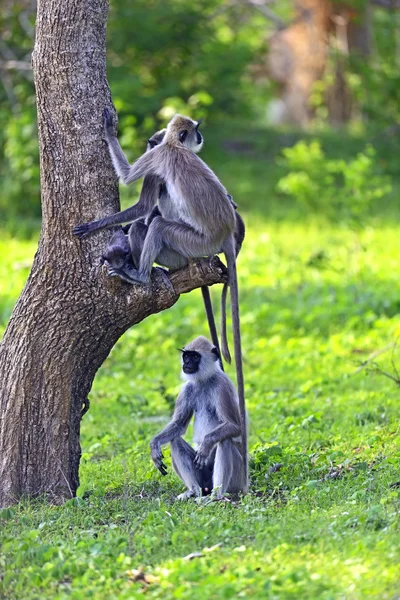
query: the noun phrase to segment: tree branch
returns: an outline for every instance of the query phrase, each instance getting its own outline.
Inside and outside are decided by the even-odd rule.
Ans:
[[[100,284],[105,296],[109,298],[110,294],[114,297],[113,308],[113,318],[117,323],[120,334],[128,328],[140,322],[151,315],[168,309],[177,302],[181,294],[190,292],[205,285],[221,284],[227,282],[227,269],[217,256],[194,260],[185,268],[171,272],[158,268],[153,270],[150,285],[132,285],[117,278],[110,278],[102,268],[102,274],[103,278]]]
[[[196,260],[190,263],[188,267],[169,273],[168,278],[172,285],[176,294],[186,293],[205,285],[212,285],[218,283],[223,283],[227,282],[227,269],[217,256]]]
[[[0,61],[0,68],[4,70],[15,70],[27,72],[31,72],[31,65],[29,62],[18,60],[8,60],[4,61]],[[29,78],[32,79],[32,77]]]

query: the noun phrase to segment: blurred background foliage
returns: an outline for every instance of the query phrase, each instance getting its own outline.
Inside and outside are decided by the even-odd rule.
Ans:
[[[317,142],[285,152],[281,170],[272,168],[267,175],[276,183],[284,176],[277,189],[311,212],[327,209],[330,217],[342,216],[351,223],[390,191],[390,181],[382,177],[397,174],[397,154],[399,147],[400,75],[400,4],[394,0],[350,0],[346,2],[319,0],[198,0],[189,3],[184,0],[135,0],[111,0],[108,24],[108,76],[119,119],[120,139],[131,160],[143,150],[145,138],[178,111],[207,119],[206,142],[214,132],[214,139],[232,154],[245,155],[248,162],[269,143],[273,127],[282,133],[275,146],[275,157],[285,145],[291,146],[302,137],[328,135],[325,151]],[[0,173],[3,182],[0,203],[3,224],[22,234],[36,228],[40,218],[39,162],[36,133],[34,88],[29,61],[34,41],[35,0],[5,0],[0,14]],[[327,132],[334,129],[347,132],[347,139],[360,140],[352,148],[361,153],[351,163],[329,155],[333,146]],[[337,188],[345,193],[335,199]],[[124,197],[132,199],[132,189]]]

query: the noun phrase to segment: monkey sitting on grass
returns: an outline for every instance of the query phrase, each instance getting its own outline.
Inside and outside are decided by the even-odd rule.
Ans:
[[[166,475],[167,471],[163,458],[161,446],[170,442],[173,469],[188,489],[177,498],[186,499],[195,496],[203,496],[212,493],[220,498],[226,493],[238,494],[247,492],[247,456],[244,457],[240,439],[241,431],[237,391],[229,378],[220,368],[218,351],[205,337],[199,336],[182,350],[182,377],[185,381],[178,396],[172,420],[161,432],[152,439],[150,445],[153,462],[162,475]],[[195,449],[182,438],[194,414],[194,441]]]

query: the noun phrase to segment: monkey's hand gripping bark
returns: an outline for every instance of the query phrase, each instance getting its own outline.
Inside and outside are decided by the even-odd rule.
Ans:
[[[111,112],[107,107],[104,110],[103,117],[104,137],[107,142],[110,138],[115,137],[116,133],[117,125],[117,120],[113,116]]]

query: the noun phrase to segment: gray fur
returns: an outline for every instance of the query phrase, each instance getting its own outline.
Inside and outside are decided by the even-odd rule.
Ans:
[[[185,347],[184,351],[195,351],[202,355],[198,371],[192,374],[181,373],[185,381],[178,396],[174,413],[171,422],[157,435],[153,438],[150,444],[153,462],[163,475],[167,473],[161,449],[162,445],[170,443],[173,467],[176,473],[187,487],[187,492],[179,496],[182,498],[209,493],[213,488],[219,496],[228,493],[246,493],[248,488],[247,477],[247,454],[243,460],[240,441],[241,428],[237,393],[228,376],[221,370],[211,343],[205,337],[199,337]],[[195,449],[182,439],[194,414],[194,439]]]

